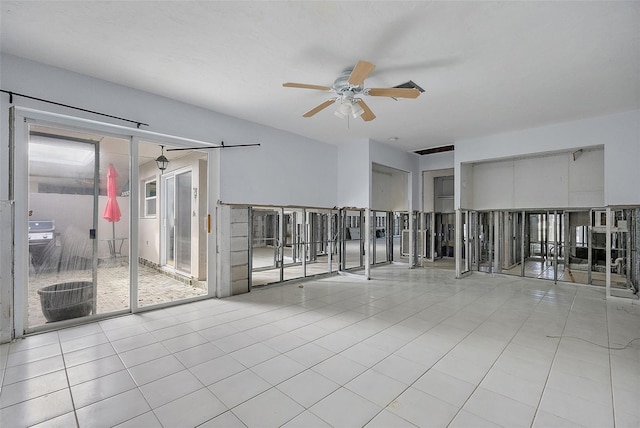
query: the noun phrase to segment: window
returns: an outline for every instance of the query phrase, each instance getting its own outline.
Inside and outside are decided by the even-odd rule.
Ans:
[[[144,187],[145,188],[144,195],[145,202],[144,203],[144,217],[155,217],[157,210],[157,203],[156,205],[157,197],[157,182],[154,178],[154,180],[146,181]]]

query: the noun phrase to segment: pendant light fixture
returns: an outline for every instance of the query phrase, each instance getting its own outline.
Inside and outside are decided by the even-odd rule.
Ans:
[[[158,169],[162,171],[166,170],[168,165],[169,161],[164,155],[164,146],[161,145],[162,154],[155,160],[157,164]]]

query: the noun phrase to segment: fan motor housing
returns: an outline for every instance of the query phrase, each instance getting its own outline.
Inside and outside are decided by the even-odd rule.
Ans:
[[[333,89],[340,95],[350,98],[362,92],[364,88],[362,85],[351,85],[348,80],[354,68],[348,68],[344,70],[334,82],[333,85]],[[353,94],[348,94],[350,92]]]

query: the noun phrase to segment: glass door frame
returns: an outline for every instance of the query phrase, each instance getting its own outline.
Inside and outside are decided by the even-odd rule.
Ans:
[[[344,208],[339,210],[340,227],[339,242],[339,272],[350,272],[364,269],[368,271],[369,267],[367,261],[365,264],[365,256],[368,257],[368,242],[367,237],[369,234],[368,224],[370,220],[366,217],[371,215],[369,210],[353,208],[350,209]],[[357,266],[348,266],[347,233],[348,229],[357,229],[358,233],[358,238],[354,239],[350,236],[349,241],[357,240],[358,262]],[[357,226],[351,228],[350,226],[355,218]]]
[[[93,153],[93,158],[89,163],[92,164],[93,174],[92,179],[93,181],[92,199],[91,203],[85,206],[91,206],[90,229],[82,231],[89,243],[90,255],[91,282],[93,285],[91,314],[95,315],[97,310],[98,268],[98,235],[100,176],[100,141],[74,139],[69,142],[79,146],[83,145],[87,145]],[[30,128],[38,124],[26,121],[27,125],[26,137],[28,146],[32,145]],[[65,140],[65,136],[60,136],[59,140],[55,142],[56,138],[52,138],[51,146],[61,145],[61,141]],[[31,169],[29,165],[28,147],[27,152],[27,178],[31,179]],[[27,192],[27,203],[32,207],[31,192]],[[27,310],[26,330],[34,328],[29,326],[29,315]],[[26,288],[27,291],[31,289],[31,278],[29,274],[29,277]],[[79,278],[72,281],[80,280]]]
[[[475,226],[472,221],[472,218],[475,219],[475,211],[463,209],[457,209],[455,213],[455,232],[454,230],[455,242],[454,253],[456,278],[460,278],[465,275],[470,274],[472,269],[472,250],[475,240],[474,234],[475,232]]]
[[[9,131],[10,142],[9,153],[9,198],[14,201],[14,213],[28,213],[28,165],[29,161],[28,146],[29,127],[33,125],[42,125],[82,132],[112,136],[116,138],[130,140],[130,183],[139,183],[138,163],[139,155],[139,145],[142,141],[160,144],[172,144],[178,147],[196,146],[209,147],[217,145],[209,142],[184,138],[118,125],[17,106],[12,106],[9,115],[10,122]],[[140,312],[215,297],[218,287],[216,280],[216,256],[211,250],[216,248],[216,230],[208,230],[207,243],[207,250],[213,257],[208,257],[207,274],[208,292],[202,295],[178,301],[138,307],[138,263],[129,263],[130,291],[129,309],[50,323],[32,328],[28,328],[28,287],[19,284],[29,284],[28,216],[14,215],[14,271],[11,283],[13,299],[12,324],[13,329],[12,338],[20,338],[31,333],[56,329],[124,314]],[[129,258],[137,261],[138,249],[138,228],[140,205],[140,190],[137,184],[130,187]],[[208,186],[207,212],[212,213],[216,211],[213,201],[217,200],[213,186]],[[214,164],[211,150],[207,154],[207,161],[210,166]],[[209,167],[207,173],[207,181],[211,182],[213,168]],[[94,216],[99,215],[96,208]]]

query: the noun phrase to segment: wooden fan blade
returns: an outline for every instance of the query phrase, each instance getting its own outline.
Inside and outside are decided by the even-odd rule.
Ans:
[[[375,114],[372,112],[370,108],[366,105],[364,101],[360,100],[356,101],[359,105],[364,111],[361,116],[361,118],[365,121],[370,121],[376,118]]]
[[[375,65],[369,62],[360,60],[356,65],[352,71],[348,79],[349,84],[356,86],[362,84],[368,75],[372,72],[375,67]]]
[[[304,114],[303,113],[303,117],[311,117],[322,110],[326,108],[335,102],[335,100],[328,100],[323,103],[317,106]]]
[[[366,91],[367,95],[374,96],[381,96],[397,98],[417,98],[420,94],[420,90],[413,88],[371,88]]]
[[[306,89],[311,89],[315,90],[328,91],[332,89],[331,87],[316,85],[298,83],[288,82],[283,84],[283,87],[301,88]]]

